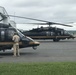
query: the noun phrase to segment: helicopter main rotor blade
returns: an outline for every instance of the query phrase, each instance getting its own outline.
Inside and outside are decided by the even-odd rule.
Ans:
[[[23,23],[26,24],[30,24],[37,25],[60,25],[64,26],[73,27],[70,25],[63,24],[57,23],[52,23],[50,24],[50,22],[48,23]]]
[[[9,15],[7,16],[14,17],[26,19],[34,20],[44,22],[48,22],[50,21],[46,21],[37,19],[25,17],[19,16]]]
[[[39,25],[49,25],[46,23],[25,23],[23,24],[28,24]]]
[[[43,22],[47,22],[45,23],[40,24],[42,23],[39,24],[43,25],[49,25],[49,26],[54,24],[59,25],[71,27],[73,26],[69,25],[58,23],[48,21],[37,19],[25,17],[19,16],[9,15],[7,16],[14,17],[26,19],[34,20]]]
[[[51,25],[60,25],[64,26],[73,27],[73,26],[65,24],[59,23],[57,23],[51,22]],[[50,21],[49,24],[50,26]]]

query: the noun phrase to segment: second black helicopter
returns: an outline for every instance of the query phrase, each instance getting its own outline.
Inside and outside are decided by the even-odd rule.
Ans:
[[[74,39],[75,37],[71,34],[65,30],[60,28],[54,27],[39,27],[41,28],[37,28],[27,31],[26,31],[21,32],[25,35],[30,37],[34,39],[45,39],[43,40],[47,39],[51,39],[55,42],[57,42],[61,40],[68,39]]]

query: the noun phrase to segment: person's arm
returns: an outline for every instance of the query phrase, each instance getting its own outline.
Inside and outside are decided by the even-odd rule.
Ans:
[[[13,36],[12,40],[14,41],[15,37]]]

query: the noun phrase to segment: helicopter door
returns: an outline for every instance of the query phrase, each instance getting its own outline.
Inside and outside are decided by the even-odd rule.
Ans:
[[[14,34],[16,31],[13,29],[8,29],[7,32],[7,37],[8,41],[12,41],[12,38]]]
[[[0,36],[0,41],[5,41],[5,29],[1,28],[3,29],[0,29],[0,33],[1,32],[0,34],[1,38]]]

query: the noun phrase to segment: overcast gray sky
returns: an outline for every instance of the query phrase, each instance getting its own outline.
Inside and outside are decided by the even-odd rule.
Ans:
[[[76,0],[0,0],[0,6],[2,6],[7,10],[8,14],[15,15],[23,16],[28,17],[40,19],[54,22],[65,23],[66,24],[70,22],[76,22]],[[17,22],[15,23],[23,23],[32,22],[36,22],[34,21],[21,19],[15,18],[11,18]],[[68,29],[74,29],[75,31],[76,27],[74,24],[74,27]],[[20,27],[19,25],[18,27]]]

